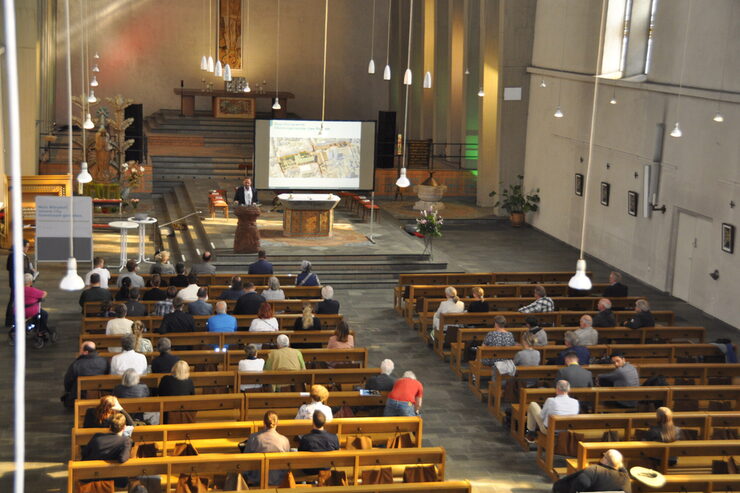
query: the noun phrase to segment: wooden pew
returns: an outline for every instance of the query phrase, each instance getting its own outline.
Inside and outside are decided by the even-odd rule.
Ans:
[[[624,327],[597,328],[600,341],[604,343],[635,344],[692,342],[703,343],[705,336],[705,327],[673,327],[659,326],[636,329],[632,329]],[[463,354],[466,344],[477,341],[479,346],[489,331],[494,330],[492,326],[485,328],[465,328],[459,329],[452,335],[444,337],[442,329],[436,329],[433,346],[435,352],[442,358],[450,357],[450,366],[461,379],[468,371],[466,367],[467,363]],[[565,332],[575,330],[579,327],[545,327],[549,343],[563,344]],[[516,341],[520,340],[521,334],[527,331],[527,327],[509,327],[508,331],[512,332]],[[449,349],[445,345],[446,340],[455,340],[449,344]]]
[[[251,282],[256,286],[267,286],[270,277],[277,277],[281,285],[285,285],[288,287],[295,285],[296,276],[292,274],[272,274],[274,275],[252,274],[220,273],[214,274],[198,274],[198,282],[209,285],[226,285],[230,284],[232,278],[237,275],[241,277],[243,283]],[[114,286],[116,285],[119,274],[118,272],[111,272],[110,284]],[[137,273],[147,281],[150,281],[152,275],[148,273]],[[161,275],[161,277],[169,282],[169,279],[176,275]]]
[[[633,493],[647,493],[648,491],[652,493],[683,493],[687,492],[704,493],[727,492],[737,491],[740,487],[740,474],[719,474],[715,475],[711,474],[665,474],[666,484],[659,488],[645,486],[637,481],[633,481],[632,488]]]
[[[342,493],[394,493],[398,492],[409,493],[424,493],[428,492],[441,493],[471,493],[471,484],[466,480],[462,481],[447,481],[415,483],[400,483],[376,485],[354,485],[342,487]],[[314,487],[311,493],[334,493],[337,491],[336,487]],[[277,488],[279,489],[260,490],[256,493],[289,493],[294,490]]]
[[[83,319],[82,324],[82,334],[103,334],[109,318],[97,317],[88,317]],[[339,314],[334,315],[322,314],[320,315],[314,315],[321,320],[323,330],[335,330],[338,323],[343,320],[343,316]],[[280,330],[292,330],[296,320],[302,316],[298,314],[277,314],[275,317],[279,324]],[[153,316],[145,316],[143,317],[128,317],[128,319],[133,321],[140,320],[148,328],[155,332],[161,325],[163,317]],[[245,332],[250,325],[252,320],[256,318],[256,315],[235,315],[239,328],[244,328]],[[205,331],[206,322],[210,316],[194,316],[196,330]]]
[[[169,425],[141,426],[136,427],[131,438],[136,443],[155,443],[162,456],[170,456],[177,442],[190,441],[200,453],[238,453],[238,443],[264,428],[262,420],[237,422],[173,424]],[[386,445],[388,439],[399,433],[410,433],[414,447],[422,447],[422,419],[418,417],[367,417],[363,418],[337,418],[325,424],[326,431],[337,434],[343,447],[347,439],[359,435],[371,436],[374,446]],[[298,448],[299,436],[310,432],[313,423],[309,420],[290,420],[280,420],[279,432],[290,439],[292,447]],[[72,431],[71,460],[81,460],[82,449],[96,433],[106,432],[104,428],[74,428]]]
[[[726,385],[716,386],[683,386],[661,387],[581,388],[571,388],[570,396],[582,402],[588,402],[595,413],[623,413],[631,411],[636,412],[639,408],[629,409],[613,406],[613,401],[637,401],[660,402],[665,406],[673,409],[678,400],[698,400],[700,410],[708,410],[711,401],[730,401],[730,411],[740,411],[740,386]],[[524,449],[528,450],[528,444],[525,439],[526,412],[530,402],[537,402],[543,405],[546,399],[555,395],[555,389],[521,388],[519,395],[519,403],[512,404],[511,423],[511,434]]]
[[[631,363],[635,364],[646,363],[678,363],[679,358],[702,358],[713,357],[722,354],[714,344],[619,344],[605,345],[588,346],[592,358],[606,358],[611,354],[617,352],[625,354]],[[519,346],[495,347],[491,346],[480,346],[476,352],[476,360],[470,362],[470,371],[468,375],[468,385],[472,392],[481,399],[486,398],[487,392],[487,381],[492,375],[492,367],[483,364],[483,360],[495,358],[510,359],[523,347]],[[541,356],[541,364],[545,364],[549,359],[554,358],[568,347],[558,345],[538,346]]]
[[[655,413],[611,413],[607,414],[584,414],[576,416],[561,416],[553,415],[549,418],[547,431],[543,434],[539,433],[537,443],[537,463],[553,480],[557,479],[564,470],[555,468],[554,463],[557,433],[568,433],[572,431],[590,431],[599,436],[605,431],[616,430],[619,434],[620,440],[625,441],[636,440],[636,430],[645,430],[655,425],[656,419]],[[737,429],[740,425],[740,412],[675,412],[673,416],[674,424],[684,430],[691,429],[697,431],[699,440],[710,440],[713,432],[716,428],[732,428]]]
[[[246,402],[245,406],[246,420],[253,420],[260,419],[267,410],[275,410],[281,419],[292,419],[301,405],[311,400],[307,392],[298,393],[288,392],[281,393],[245,393]],[[341,407],[345,406],[373,408],[377,411],[385,407],[386,393],[378,395],[362,395],[357,391],[343,391],[341,392],[330,392],[330,397],[326,404],[331,407]]]
[[[312,299],[321,298],[321,286],[291,286],[281,286],[287,299]],[[209,297],[216,299],[221,296],[223,292],[231,287],[225,284],[212,285],[202,285],[207,289]],[[114,299],[119,289],[112,281],[108,288]],[[255,288],[258,293],[268,288],[267,285],[256,285]],[[147,287],[139,288],[142,295],[152,288]]]
[[[740,364],[722,363],[705,363],[697,364],[675,363],[639,363],[634,365],[638,370],[641,382],[659,375],[665,377],[672,385],[685,385],[684,381],[691,378],[696,385],[714,385],[713,381],[718,380],[725,384],[732,384],[736,378],[740,376]],[[501,422],[504,418],[503,405],[507,402],[504,398],[505,388],[514,380],[529,380],[534,379],[544,381],[547,387],[554,386],[554,380],[558,371],[563,366],[549,365],[527,367],[517,367],[517,372],[515,376],[497,374],[488,383],[488,411]],[[599,375],[615,370],[613,365],[591,365],[583,367],[592,372],[595,379]]]
[[[436,466],[439,479],[443,482],[445,473],[445,450],[439,446],[426,448],[346,450],[326,452],[304,452],[240,454],[211,454],[195,456],[132,459],[122,464],[115,464],[105,461],[70,461],[68,465],[68,493],[75,493],[77,481],[105,477],[127,477],[159,475],[164,476],[163,491],[171,491],[179,475],[193,473],[203,476],[209,476],[236,471],[261,470],[261,487],[267,487],[268,471],[289,469],[297,473],[300,469],[326,467],[330,465],[348,472],[347,477],[351,484],[358,484],[362,469],[372,469],[381,466],[413,466],[421,464],[432,464]],[[373,486],[369,491],[377,491],[377,486]],[[399,474],[403,468],[395,467]]]
[[[238,392],[242,385],[270,385],[285,386],[290,385],[301,390],[307,390],[311,385],[320,384],[327,386],[363,386],[367,379],[380,373],[379,368],[337,368],[333,369],[310,369],[298,371],[239,372],[234,370],[207,372],[191,372],[190,377],[194,384],[197,394],[207,394],[210,390],[226,388],[228,392]],[[112,394],[115,387],[121,383],[121,375],[99,375],[93,376],[78,377],[77,394],[77,399],[87,398],[91,395]],[[161,379],[165,374],[150,374],[140,376],[140,382],[148,387],[155,393]]]
[[[306,298],[302,299],[297,299],[275,300],[268,301],[275,313],[301,313],[305,304],[310,304],[315,312],[317,304],[322,301],[321,298]],[[83,311],[83,317],[95,316],[101,312],[101,302],[86,302]],[[154,315],[154,311],[157,301],[140,301],[147,309],[147,315]],[[236,300],[227,300],[227,312],[232,313],[236,304]],[[215,305],[219,300],[214,298],[205,301],[214,306],[214,315],[215,313]],[[187,307],[188,303],[185,303],[184,311],[187,311]]]

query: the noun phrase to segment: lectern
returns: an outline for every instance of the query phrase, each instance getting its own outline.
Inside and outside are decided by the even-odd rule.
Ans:
[[[285,194],[278,195],[284,207],[283,226],[283,235],[289,237],[324,237],[332,235],[333,227],[333,210],[341,198],[333,194]]]

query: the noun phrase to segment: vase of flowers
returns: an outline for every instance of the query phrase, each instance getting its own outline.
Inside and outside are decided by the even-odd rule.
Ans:
[[[431,208],[420,212],[420,216],[416,220],[416,231],[424,237],[425,248],[423,254],[429,253],[430,261],[433,257],[433,239],[442,236],[442,231],[443,219],[439,214],[437,210]]]

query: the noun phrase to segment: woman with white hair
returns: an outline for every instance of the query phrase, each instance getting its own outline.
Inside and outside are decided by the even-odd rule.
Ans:
[[[261,294],[265,299],[266,301],[279,300],[286,300],[284,291],[280,288],[280,283],[277,277],[273,276],[268,279],[268,289],[262,291]]]
[[[134,398],[149,397],[150,393],[149,388],[144,384],[140,383],[140,376],[138,372],[132,368],[128,368],[122,375],[122,379],[121,384],[117,385],[113,390],[113,395],[119,398]]]
[[[445,288],[445,295],[447,299],[445,301],[441,302],[433,318],[433,329],[437,329],[439,327],[440,315],[446,313],[461,313],[465,311],[464,303],[460,300],[454,287],[450,286]]]
[[[410,371],[406,371],[401,378],[396,381],[390,393],[388,394],[384,411],[384,416],[415,416],[419,414],[422,404],[423,390],[423,386],[416,378],[414,372]]]
[[[303,260],[301,264],[301,271],[296,278],[296,286],[320,286],[320,281],[317,275],[312,272],[312,266],[311,262],[307,260]]]
[[[334,293],[332,286],[328,285],[322,287],[321,294],[323,299],[318,305],[316,313],[319,314],[338,314],[340,307],[340,303],[333,299]]]
[[[392,360],[388,359],[384,359],[380,364],[380,374],[368,378],[365,384],[365,390],[389,391],[392,390],[396,380],[395,378],[391,376],[394,369],[394,364]]]
[[[166,250],[161,250],[155,257],[155,263],[151,265],[150,271],[151,275],[157,273],[161,275],[172,275],[176,274],[175,267],[171,264],[170,259],[170,252]]]

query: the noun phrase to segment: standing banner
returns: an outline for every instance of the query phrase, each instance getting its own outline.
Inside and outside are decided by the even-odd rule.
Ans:
[[[79,261],[92,261],[93,253],[92,230],[92,198],[87,196],[81,197],[74,197],[40,196],[36,196],[36,245],[35,249],[37,262],[66,262],[68,258],[73,256]],[[74,201],[74,224],[73,228],[74,246],[74,256],[69,250],[70,220],[70,199]]]

